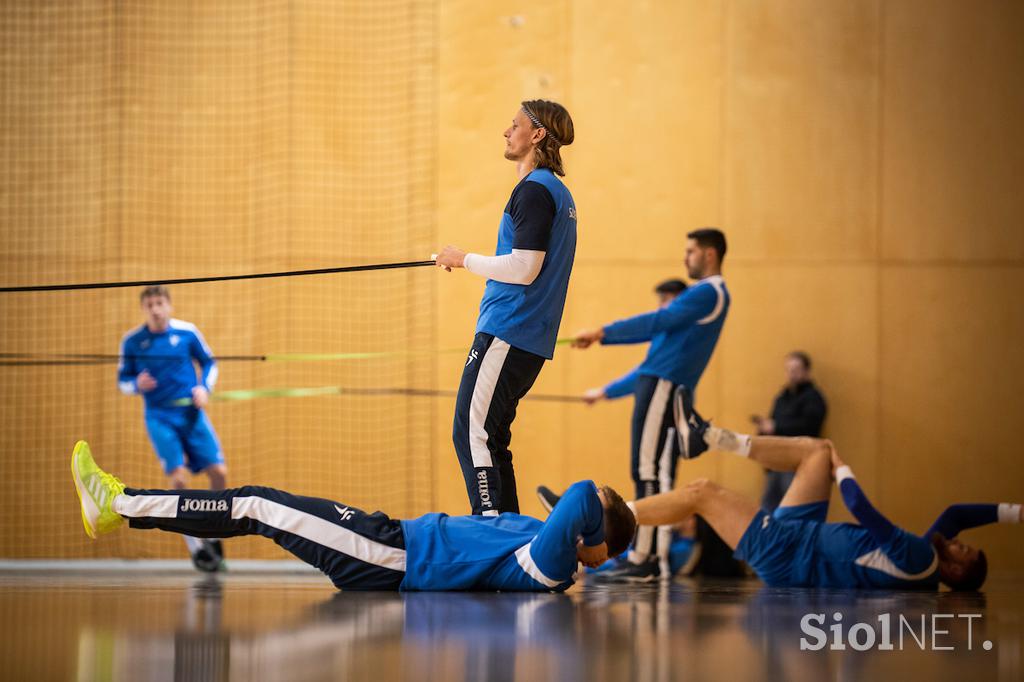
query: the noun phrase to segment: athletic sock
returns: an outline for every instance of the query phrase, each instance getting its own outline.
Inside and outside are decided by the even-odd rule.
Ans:
[[[199,550],[203,549],[203,541],[198,538],[186,535],[182,535],[191,555],[195,555]]]
[[[748,457],[752,446],[752,437],[744,434],[738,434],[730,430],[709,425],[704,434],[704,438],[710,449],[715,450],[720,450]]]

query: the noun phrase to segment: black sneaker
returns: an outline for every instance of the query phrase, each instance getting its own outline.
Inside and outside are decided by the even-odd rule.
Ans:
[[[542,485],[537,487],[536,492],[541,504],[546,511],[550,513],[559,500],[561,496],[553,492],[552,490],[545,486]]]
[[[207,541],[212,548],[215,554],[222,560],[225,558],[224,550],[222,541],[219,539],[213,539]]]
[[[653,582],[662,578],[658,560],[647,560],[639,564],[626,561],[620,566],[589,575],[587,579],[595,583],[626,583],[637,584]]]
[[[213,573],[219,571],[223,563],[223,557],[219,554],[211,541],[203,540],[203,546],[191,556],[193,563],[197,570],[207,573]]]
[[[709,424],[694,410],[692,394],[685,386],[678,386],[675,391],[673,402],[673,408],[682,459],[694,459],[706,451],[708,447],[704,439],[704,434]]]

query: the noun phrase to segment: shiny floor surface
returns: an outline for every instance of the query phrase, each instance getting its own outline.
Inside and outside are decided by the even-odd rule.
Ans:
[[[635,587],[578,586],[565,595],[465,593],[339,593],[318,575],[231,575],[205,579],[197,575],[146,573],[73,574],[0,572],[0,603],[4,632],[0,640],[0,680],[523,680],[853,680],[1021,680],[1023,675],[1024,579],[992,579],[984,595],[874,593],[765,588],[755,581],[687,581]],[[845,650],[833,650],[835,625]]]

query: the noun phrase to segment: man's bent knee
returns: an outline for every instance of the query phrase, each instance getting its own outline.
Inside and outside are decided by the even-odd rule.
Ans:
[[[679,490],[684,495],[689,497],[694,513],[702,513],[712,501],[717,496],[722,492],[723,488],[717,483],[707,478],[699,478],[692,481]]]
[[[816,458],[831,458],[832,444],[830,440],[807,436],[793,437],[794,444],[801,449],[803,455],[800,461]]]
[[[187,488],[189,480],[189,471],[184,467],[179,467],[168,474],[169,483],[171,488],[178,490]]]
[[[204,471],[208,478],[212,489],[222,489],[226,487],[227,475],[227,470],[225,464],[215,464],[206,468]]]
[[[831,461],[831,456],[833,449],[833,445],[831,441],[827,439],[812,438],[813,444],[813,451],[810,456],[829,461]]]
[[[717,491],[721,487],[716,483],[707,478],[699,478],[693,480],[685,486],[685,490],[689,493],[698,497],[702,497]]]

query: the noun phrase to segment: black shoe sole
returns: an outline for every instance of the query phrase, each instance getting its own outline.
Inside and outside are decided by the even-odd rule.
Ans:
[[[536,492],[539,500],[543,508],[549,513],[553,510],[554,507],[560,499],[561,496],[556,494],[546,486],[541,485],[537,487]]]
[[[203,540],[203,548],[191,557],[194,567],[198,570],[205,573],[215,573],[221,570],[224,566],[223,550],[222,543],[218,540]]]
[[[687,460],[697,458],[706,451],[706,447],[695,454],[691,451],[690,444],[692,429],[689,420],[690,416],[695,416],[698,421],[703,421],[695,411],[692,401],[692,393],[684,386],[677,386],[673,398],[673,414],[676,426],[680,449],[680,457]]]
[[[655,582],[661,579],[659,574],[652,573],[645,575],[634,575],[628,574],[624,575],[620,572],[613,570],[597,573],[587,575],[587,579],[595,582],[621,584],[643,584]]]
[[[691,459],[689,449],[690,427],[687,413],[688,392],[686,388],[682,386],[678,386],[673,397],[673,410],[680,450],[680,455],[682,459]],[[692,405],[688,406],[692,409]]]

